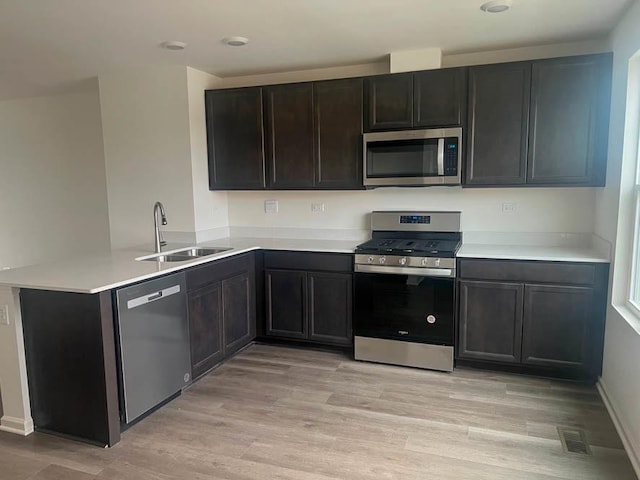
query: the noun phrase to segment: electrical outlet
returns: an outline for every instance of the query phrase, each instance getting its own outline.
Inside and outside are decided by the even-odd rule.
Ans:
[[[1,305],[0,308],[0,325],[8,325],[10,324],[9,319],[9,312],[8,305]]]
[[[516,203],[503,203],[502,206],[502,213],[505,214],[513,214],[517,212],[518,208],[518,204]]]
[[[315,213],[324,212],[325,210],[325,204],[323,203],[312,203],[311,206],[311,211]]]
[[[278,213],[278,201],[276,200],[265,200],[264,205],[264,209],[265,213]]]

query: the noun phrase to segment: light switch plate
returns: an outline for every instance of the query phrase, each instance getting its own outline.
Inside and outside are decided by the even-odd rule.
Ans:
[[[278,201],[276,200],[265,200],[264,205],[264,207],[265,213],[278,213]]]
[[[518,208],[518,204],[516,203],[503,203],[502,206],[502,213],[505,214],[513,214],[517,212]]]
[[[9,312],[8,305],[0,305],[0,325],[8,325],[10,324],[9,319]]]

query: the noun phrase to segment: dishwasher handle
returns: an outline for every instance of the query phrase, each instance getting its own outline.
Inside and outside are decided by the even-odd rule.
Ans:
[[[176,285],[145,295],[137,297],[127,301],[127,309],[131,310],[140,306],[145,305],[158,300],[169,297],[176,294],[180,293],[181,289],[181,285]]]

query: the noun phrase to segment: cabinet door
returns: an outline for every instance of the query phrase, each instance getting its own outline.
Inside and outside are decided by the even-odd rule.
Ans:
[[[211,190],[232,189],[265,189],[263,125],[263,105],[261,88],[243,88],[239,89],[206,91],[206,111],[209,163],[209,182]]]
[[[531,64],[525,62],[474,67],[469,69],[469,112],[467,140],[467,161],[465,179],[465,185],[517,185],[526,183],[527,140],[528,136]]]
[[[224,340],[224,352],[226,356],[238,350],[248,344],[255,336],[255,298],[250,275],[245,272],[222,281],[223,322]]]
[[[188,294],[188,309],[192,372],[192,378],[197,378],[221,361],[223,356],[222,335],[222,293],[221,282],[217,282]]]
[[[528,184],[604,185],[610,89],[610,56],[595,56],[573,57],[533,62],[528,162]]]
[[[594,312],[600,311],[594,305],[594,292],[593,288],[526,284],[525,289],[525,299],[522,356],[523,364],[565,368],[579,368],[588,372],[591,366],[592,336],[591,330],[595,330]]]
[[[315,187],[330,189],[362,188],[362,108],[363,86],[362,79],[348,79],[314,83],[314,111],[316,152]]]
[[[314,173],[313,106],[312,83],[281,85],[264,88],[266,94],[268,163],[269,169],[270,187],[274,189],[285,189],[308,188],[313,187]]]
[[[309,339],[324,343],[328,343],[350,345],[352,336],[352,275],[347,273],[329,273],[309,272],[307,276],[308,294]]]
[[[278,270],[265,270],[266,321],[266,335],[291,338],[307,338],[306,305],[306,273],[298,271]]]
[[[515,283],[482,282],[476,281],[460,281],[459,348],[458,357],[463,358],[496,361],[506,363],[519,363],[521,358],[521,348],[523,313],[523,284]]]
[[[368,78],[366,79],[367,119],[365,124],[367,131],[391,129],[412,128],[413,124],[413,73],[393,74]]]
[[[440,69],[421,72],[414,75],[414,127],[432,127],[455,126],[461,125],[463,121],[466,102],[466,68],[453,68],[451,69]]]

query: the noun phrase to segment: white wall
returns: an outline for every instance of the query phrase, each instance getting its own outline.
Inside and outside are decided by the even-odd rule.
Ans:
[[[622,427],[624,440],[638,474],[640,474],[640,377],[640,323],[625,311],[624,306],[627,290],[627,279],[630,254],[632,203],[635,160],[637,144],[638,120],[640,112],[640,60],[636,59],[635,76],[629,77],[630,58],[640,49],[640,3],[635,1],[612,34],[611,41],[614,59],[607,186],[598,192],[596,200],[596,219],[595,232],[615,246],[611,294],[612,305],[608,309],[605,340],[604,367],[601,385],[619,423]],[[636,82],[634,98],[628,99],[627,94],[629,82]],[[633,109],[625,111],[628,100]]]
[[[90,90],[72,94],[0,102],[0,223],[2,230],[0,237],[0,267],[16,267],[42,262],[78,251],[100,250],[109,247],[104,160],[98,95],[95,83]]]
[[[609,44],[606,38],[556,44],[543,45],[461,54],[442,54],[441,63],[442,68],[472,65],[517,61],[604,52],[609,50]],[[217,88],[227,88],[311,81],[374,75],[392,73],[391,59],[389,58],[374,63],[284,72],[277,72],[264,74],[230,77],[224,77]],[[405,51],[394,53],[403,57],[402,70],[419,70],[427,67],[425,60],[414,57],[415,51]],[[413,69],[410,63],[412,58],[414,62]]]
[[[365,230],[369,228],[366,215],[373,210],[405,209],[444,210],[462,210],[462,230],[468,232],[472,231],[525,232],[593,232],[594,191],[588,188],[562,189],[463,189],[459,187],[430,187],[425,188],[386,188],[353,192],[229,192],[229,221],[231,226],[276,227],[295,227],[325,229],[356,229]],[[279,201],[279,210],[277,214],[264,214],[264,202],[267,198]],[[518,204],[518,211],[514,214],[502,214],[502,202]],[[325,203],[325,213],[315,213],[311,211],[311,203]]]
[[[224,236],[228,234],[228,209],[226,192],[214,192],[209,190],[208,175],[208,162],[204,92],[215,87],[220,84],[221,79],[207,73],[187,67],[187,78],[189,121],[190,149],[192,176],[195,229],[197,240],[205,240],[210,236]]]
[[[607,37],[581,41],[542,45],[538,45],[490,51],[444,55],[442,61],[442,67],[452,67],[470,65],[476,65],[527,60],[606,52],[611,50]]]
[[[0,102],[0,223],[2,230],[0,236],[0,266],[18,267],[47,261],[74,253],[107,249],[109,245],[108,215],[100,111],[97,83],[93,82],[87,90],[63,95]],[[2,398],[2,417],[0,429],[26,434],[33,430],[29,405],[21,325],[17,292],[3,287],[0,291],[0,305],[7,305],[9,309],[10,325],[0,325],[0,394]]]
[[[195,219],[194,211],[187,78],[187,68],[179,66],[151,66],[110,72],[99,75],[99,82],[108,194],[111,241],[113,248],[147,244],[151,250],[153,246],[153,206],[156,201],[161,201],[166,209],[168,225],[163,229],[174,232],[193,232]]]

